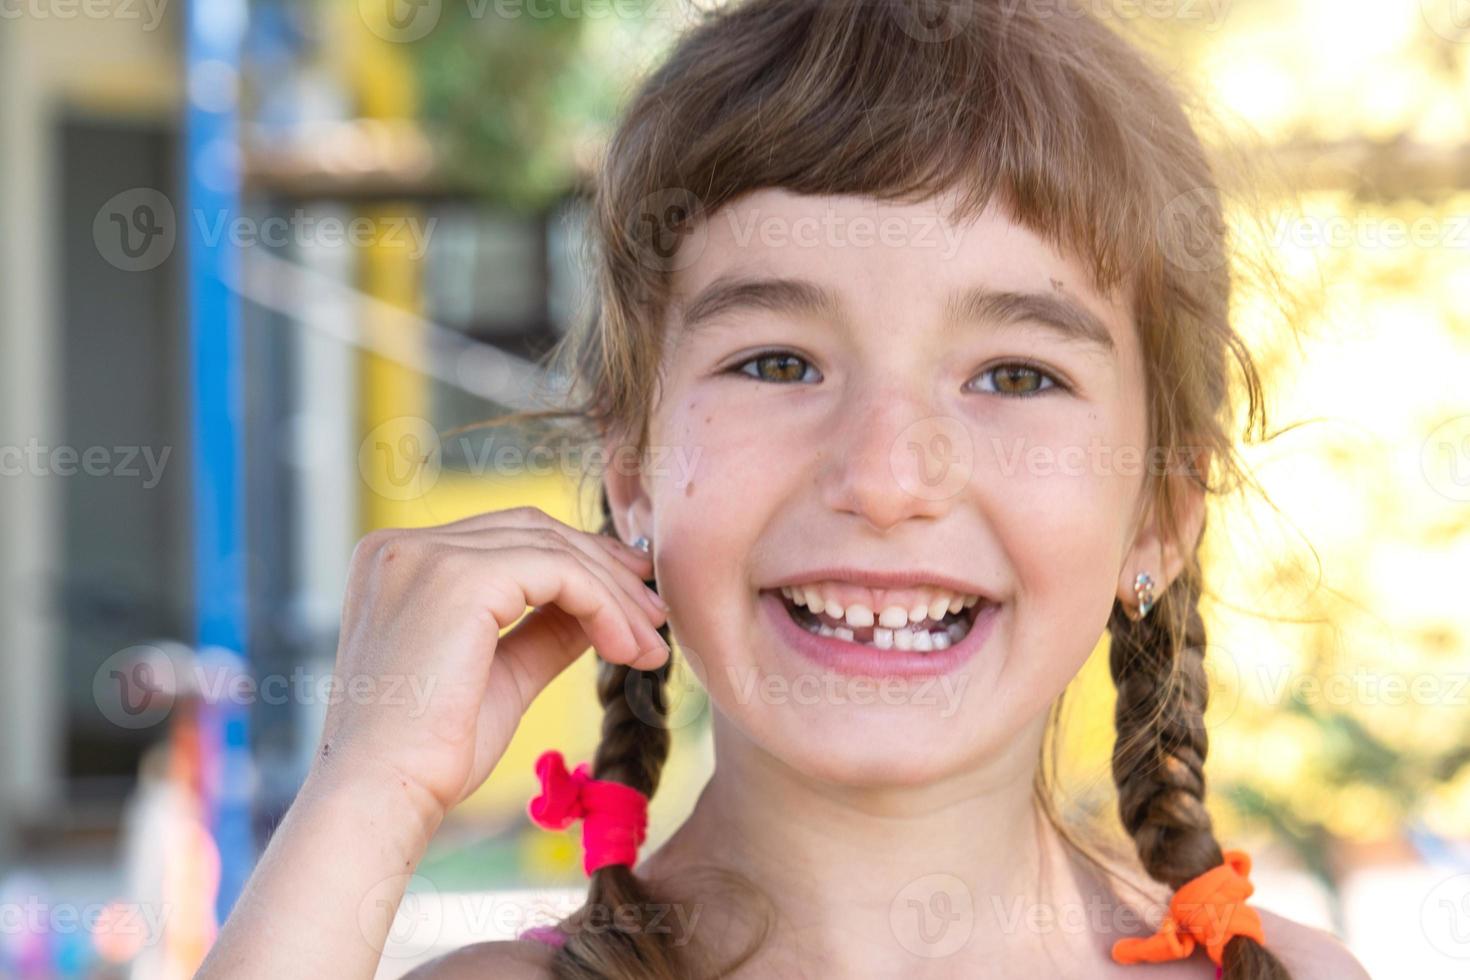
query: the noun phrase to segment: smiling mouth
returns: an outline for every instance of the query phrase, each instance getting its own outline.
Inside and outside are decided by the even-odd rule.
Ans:
[[[938,619],[926,618],[897,629],[888,629],[881,626],[854,626],[825,614],[815,613],[777,591],[788,615],[796,624],[814,635],[822,635],[875,649],[926,652],[946,649],[962,640],[973,626],[977,615],[995,603],[983,598],[971,606],[954,613],[947,613]]]

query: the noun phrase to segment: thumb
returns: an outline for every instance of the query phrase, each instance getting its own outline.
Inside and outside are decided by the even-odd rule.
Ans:
[[[492,659],[486,690],[477,717],[475,756],[460,801],[466,797],[489,776],[508,748],[528,707],[546,686],[592,644],[575,619],[553,606],[535,608],[499,639]]]

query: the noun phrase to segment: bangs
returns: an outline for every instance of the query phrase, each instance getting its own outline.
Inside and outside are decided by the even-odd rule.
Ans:
[[[1055,5],[1033,14],[1020,3],[915,3],[910,0],[756,0],[727,8],[685,37],[669,62],[649,78],[609,150],[605,188],[624,231],[637,245],[648,224],[639,204],[676,189],[707,215],[750,191],[774,187],[805,195],[860,195],[902,202],[952,194],[954,222],[974,218],[991,203],[1091,271],[1096,289],[1105,295],[1159,258],[1158,223],[1167,213],[1166,203],[1206,182],[1187,177],[1200,151],[1189,139],[1161,147],[1170,134],[1189,131],[1177,99],[1124,41],[1091,17],[1059,13]],[[923,19],[925,9],[948,11],[949,20]],[[1180,162],[1173,176],[1148,161]]]

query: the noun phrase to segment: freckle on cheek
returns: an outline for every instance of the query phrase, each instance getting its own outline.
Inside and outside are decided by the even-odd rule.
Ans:
[[[686,485],[684,492],[684,496],[688,497],[692,495],[694,490],[694,484],[692,480]]]

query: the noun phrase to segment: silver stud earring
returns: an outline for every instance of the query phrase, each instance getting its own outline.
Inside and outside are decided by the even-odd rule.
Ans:
[[[1140,572],[1135,579],[1134,588],[1138,603],[1138,608],[1135,621],[1144,619],[1155,605],[1154,584],[1153,580],[1147,572]]]
[[[651,543],[648,537],[640,535],[631,543],[633,547],[648,554],[651,550]]]

